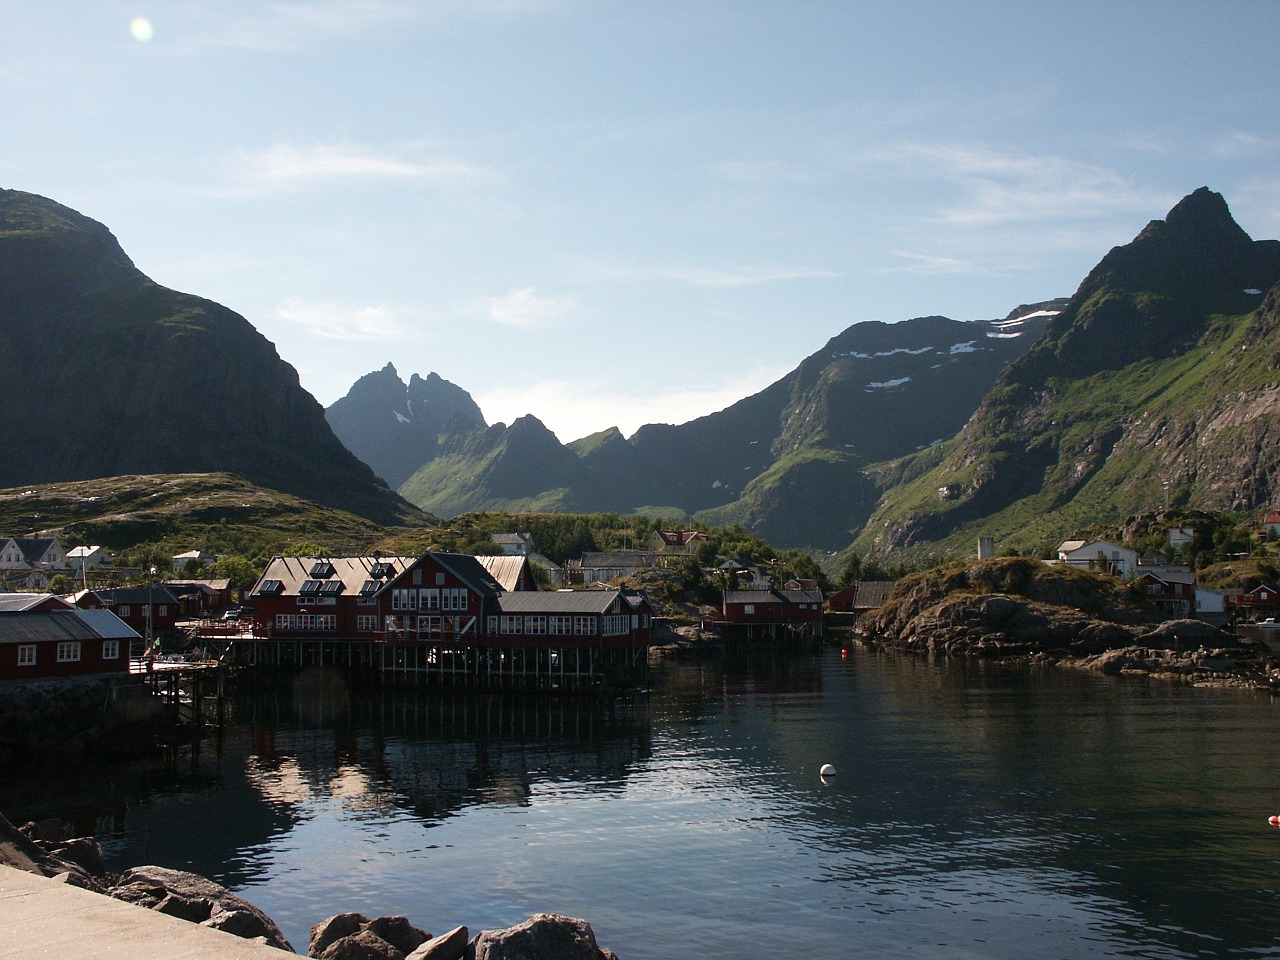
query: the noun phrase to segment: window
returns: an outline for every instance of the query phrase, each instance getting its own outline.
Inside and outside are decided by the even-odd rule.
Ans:
[[[159,617],[164,617],[168,615],[168,605],[162,604],[158,606],[156,615]]]
[[[753,615],[755,612],[755,604],[744,604],[743,612],[747,615]]]
[[[31,666],[36,664],[36,657],[37,647],[33,644],[25,644],[18,647],[18,666]]]
[[[595,631],[594,617],[588,616],[574,616],[574,631],[575,635],[593,635]]]
[[[357,631],[366,632],[376,631],[378,628],[378,619],[377,615],[357,615],[356,620],[356,625]]]
[[[392,610],[418,610],[418,597],[419,591],[412,589],[396,589],[392,591]]]
[[[119,607],[118,615],[122,618],[131,616],[132,613],[131,606],[126,604]]]
[[[66,662],[79,662],[81,659],[81,645],[80,641],[62,641],[58,643],[57,661],[61,663]]]
[[[570,635],[572,632],[572,627],[573,617],[568,615],[554,615],[550,617],[550,633],[553,635]]]
[[[415,568],[413,571],[412,580],[414,585],[421,585],[423,578],[423,572],[421,568]]]
[[[529,635],[545,635],[547,631],[547,616],[526,616],[524,619],[524,632]]]
[[[119,658],[120,652],[120,647],[119,640],[109,639],[103,641],[102,656],[102,660],[114,660]]]
[[[436,610],[440,609],[440,589],[423,589],[420,596],[423,609]]]
[[[502,615],[501,620],[501,633],[507,635],[518,635],[523,633],[524,617],[517,615]]]
[[[325,614],[276,614],[276,629],[287,631],[336,631],[336,616]]]
[[[333,565],[327,561],[318,561],[310,568],[310,577],[320,579],[327,578],[333,575],[334,571]]]
[[[442,596],[442,609],[447,610],[463,611],[467,609],[468,605],[467,592],[465,588],[452,588],[440,591]]]

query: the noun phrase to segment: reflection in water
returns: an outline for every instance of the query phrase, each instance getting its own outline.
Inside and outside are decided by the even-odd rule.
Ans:
[[[306,942],[309,925],[339,910],[405,915],[426,928],[506,926],[544,909],[587,917],[603,942],[624,957],[904,956],[1056,957],[1276,955],[1279,832],[1265,825],[1277,802],[1276,705],[1256,694],[1163,687],[1072,674],[1011,672],[987,663],[952,664],[853,651],[663,665],[648,699],[625,703],[395,691],[372,697],[331,675],[313,675],[281,694],[263,692],[238,702],[224,738],[158,767],[86,777],[79,794],[64,781],[0,786],[0,810],[20,801],[19,818],[109,808],[122,827],[109,841],[113,865],[153,862],[204,872],[243,893],[274,916],[293,942]],[[825,762],[841,771],[824,784],[817,772]]]

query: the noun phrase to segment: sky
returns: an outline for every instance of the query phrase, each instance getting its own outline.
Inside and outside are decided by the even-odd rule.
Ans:
[[[402,379],[434,372],[470,392],[491,424],[533,413],[565,442],[617,425],[628,437],[645,422],[685,423],[764,389],[852,324],[940,314],[960,320],[1003,318],[1021,304],[1070,295],[1096,262],[1201,185],[1223,193],[1238,223],[1256,239],[1280,237],[1280,0],[1117,0],[1069,3],[786,0],[303,0],[4,0],[0,12],[0,187],[42,194],[107,225],[139,268],[159,284],[226,304],[268,337],[320,404],[331,405],[360,377],[393,362]]]

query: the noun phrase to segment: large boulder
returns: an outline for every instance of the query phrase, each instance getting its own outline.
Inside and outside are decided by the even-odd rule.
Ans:
[[[132,867],[122,874],[117,884],[106,891],[112,896],[250,939],[261,939],[270,945],[293,953],[292,947],[272,920],[258,908],[213,881],[192,873],[151,865]]]
[[[608,954],[597,945],[592,928],[587,921],[554,914],[538,914],[511,928],[493,931],[482,931],[472,943],[475,960],[602,960]]]
[[[465,955],[469,940],[469,929],[465,925],[457,927],[438,937],[429,939],[407,956],[406,960],[460,960]]]
[[[309,942],[308,956],[325,960],[402,960],[432,938],[430,933],[415,927],[403,916],[381,917],[371,920],[362,914],[352,912],[332,916],[312,927]]]

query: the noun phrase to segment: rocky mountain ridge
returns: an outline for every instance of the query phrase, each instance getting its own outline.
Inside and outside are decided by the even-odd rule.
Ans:
[[[427,403],[415,408],[415,423],[405,423],[398,404],[404,385],[375,390],[369,385],[388,383],[394,368],[367,375],[327,412],[336,432],[357,452],[381,445],[364,456],[389,481],[402,475],[409,445],[423,463],[398,489],[409,499],[433,513],[452,515],[476,509],[641,512],[687,516],[721,525],[740,522],[776,542],[837,548],[875,503],[860,472],[864,464],[901,455],[941,441],[959,429],[1006,363],[1028,350],[1065,300],[1019,306],[1002,320],[961,322],[935,316],[894,323],[860,323],[840,333],[783,379],[720,412],[679,425],[649,424],[627,439],[615,427],[564,445],[534,416],[485,427],[467,393],[440,380],[435,394],[463,406],[466,415],[429,413]],[[413,440],[419,422],[430,426]],[[827,509],[815,512],[816,498]]]

